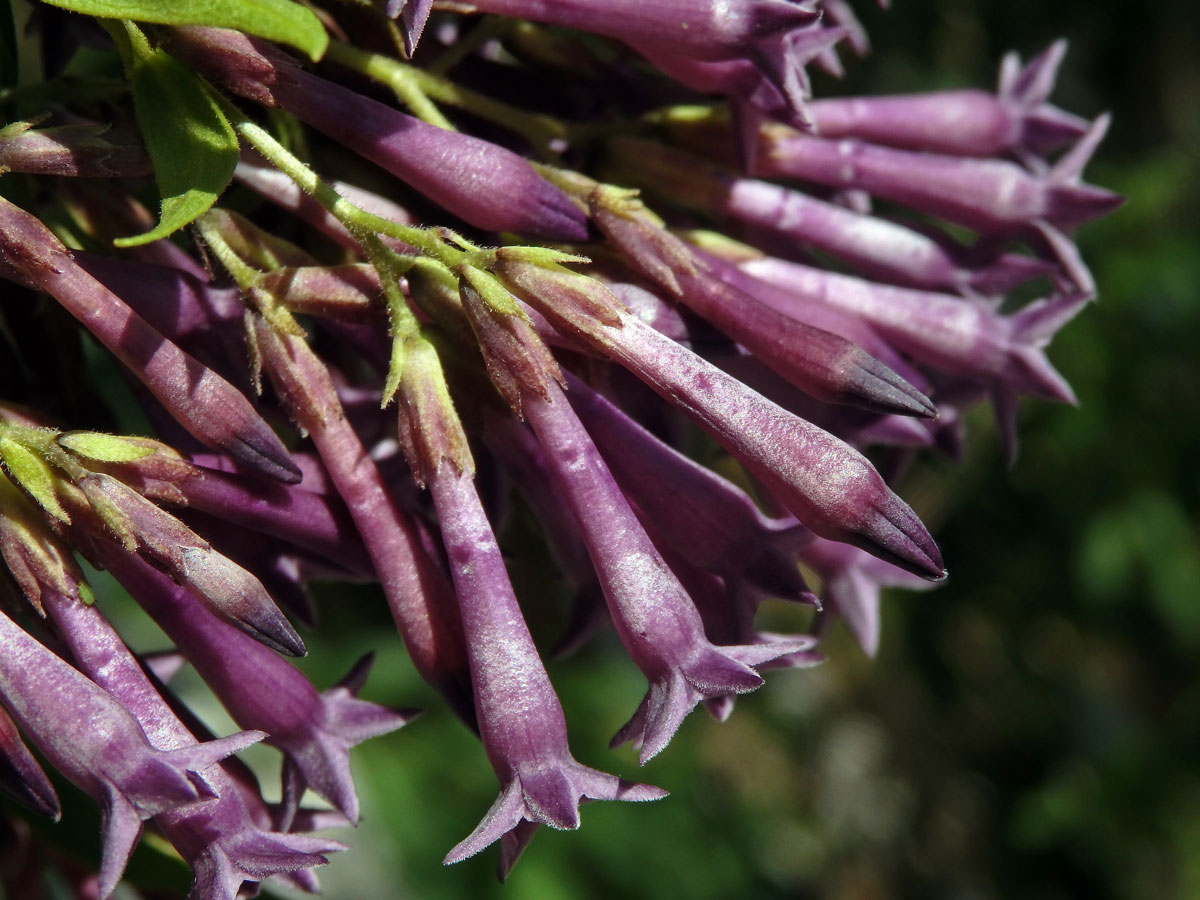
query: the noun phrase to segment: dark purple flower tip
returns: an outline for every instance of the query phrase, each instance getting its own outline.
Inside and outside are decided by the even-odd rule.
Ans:
[[[294,483],[301,477],[279,438],[233,385],[176,346],[79,265],[64,245],[39,220],[0,197],[0,274],[51,295],[139,378],[178,422],[205,445],[226,451],[275,478]]]
[[[948,576],[940,552],[924,525],[911,509],[890,491],[887,496],[879,496],[859,523],[859,530],[848,538],[848,542],[896,566],[933,582],[940,582]]]
[[[936,416],[936,409],[928,398],[885,365],[844,338],[787,315],[720,279],[692,248],[654,222],[637,201],[617,199],[598,190],[589,200],[592,218],[609,239],[644,276],[678,297],[679,301],[736,340],[797,387],[826,402],[847,403],[878,412]]]
[[[387,14],[392,18],[400,17],[401,21],[402,31],[406,54],[411,58],[422,35],[433,4],[433,0],[387,0]]]
[[[138,549],[181,584],[192,590],[217,615],[273,649],[294,656],[303,656],[306,652],[302,640],[255,576],[216,551],[202,538],[181,522],[112,476],[93,472],[79,479],[77,483],[102,522],[117,535],[127,550]]]
[[[266,593],[259,580],[244,569],[209,547],[183,550],[180,580],[209,601],[214,611],[259,642],[278,652],[295,657],[303,657],[307,652],[303,641],[284,615]]]
[[[33,756],[22,741],[15,724],[4,709],[0,706],[0,790],[9,798],[38,814],[57,822],[61,815],[61,808],[54,788]]]

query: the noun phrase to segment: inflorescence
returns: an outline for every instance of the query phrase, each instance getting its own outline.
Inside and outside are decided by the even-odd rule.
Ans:
[[[1049,341],[1097,292],[1071,232],[1121,202],[1081,176],[1109,121],[1081,119],[1049,102],[1065,42],[1027,61],[1005,57],[997,90],[812,100],[808,68],[840,74],[842,49],[865,53],[866,37],[845,0],[495,0],[308,4],[129,1],[125,19],[100,18],[113,4],[50,0],[32,8],[21,82],[0,89],[0,277],[50,298],[119,360],[157,437],[112,435],[63,420],[50,370],[28,358],[26,328],[64,328],[57,311],[29,316],[30,293],[9,287],[0,308],[0,546],[13,599],[0,619],[0,788],[41,816],[60,814],[43,762],[94,798],[103,811],[104,850],[90,895],[109,896],[147,820],[194,870],[193,898],[228,898],[269,877],[315,891],[313,868],[344,846],[310,832],[359,817],[347,756],[354,744],[402,727],[413,715],[358,699],[370,660],[322,693],[286,659],[306,653],[292,620],[312,624],[308,581],[377,581],[415,668],[479,740],[500,784],[497,801],[445,861],[459,862],[498,841],[504,876],[540,826],[576,829],[583,799],[651,801],[666,791],[581,765],[571,754],[565,716],[510,582],[493,527],[511,490],[525,498],[574,601],[559,649],[570,650],[608,626],[647,681],[644,698],[612,740],[654,758],[698,704],[722,721],[768,669],[818,664],[818,637],[840,619],[868,654],[878,648],[880,589],[941,582],[945,563],[927,528],[863,453],[957,452],[965,410],[990,399],[1014,454],[1017,398],[1075,399],[1044,353]],[[94,601],[80,559],[111,574],[175,643],[172,654],[134,655]],[[186,660],[245,731],[215,740],[164,684]],[[260,740],[283,753],[281,803],[265,803],[253,775],[229,755]],[[811,634],[761,632],[755,613],[767,597],[816,607]],[[727,479],[680,449],[710,439]],[[329,802],[329,812],[300,805],[306,789]]]

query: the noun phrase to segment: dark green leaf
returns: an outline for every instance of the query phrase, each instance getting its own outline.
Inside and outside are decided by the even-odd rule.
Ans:
[[[149,233],[116,240],[115,245],[123,247],[139,245],[162,238],[187,225],[210,208],[230,182],[238,157],[238,143],[235,133],[203,81],[190,70],[161,50],[149,48],[137,33],[130,46],[133,90],[137,115],[145,143],[153,163],[159,188],[163,199],[159,224]]]
[[[140,0],[45,0],[50,4],[76,12],[111,19],[123,19],[169,25],[202,25],[229,28],[294,46],[316,60],[322,56],[328,44],[328,36],[316,16],[308,8],[289,0]]]

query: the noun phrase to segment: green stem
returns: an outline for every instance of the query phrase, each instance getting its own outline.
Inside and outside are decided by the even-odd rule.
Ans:
[[[365,51],[351,45],[332,40],[325,57],[346,66],[388,86],[405,105],[419,118],[428,123],[447,130],[456,130],[453,125],[439,110],[417,79],[410,76],[410,72],[415,70],[381,54]]]
[[[522,110],[458,85],[449,79],[380,54],[368,52],[333,40],[327,56],[387,86],[423,120],[445,128],[454,128],[431,103],[431,99],[464,110],[519,134],[548,159],[553,157],[552,144],[568,137],[568,126],[555,118]],[[431,119],[418,108],[417,102],[427,103],[439,119]]]
[[[290,178],[349,230],[361,243],[367,235],[381,235],[394,238],[437,260],[452,269],[461,263],[476,256],[480,251],[457,235],[453,240],[467,249],[458,249],[443,237],[444,229],[430,229],[404,225],[367,212],[348,201],[317,176],[315,172],[292,154],[263,128],[241,116],[235,107],[231,107],[234,130],[268,161]]]

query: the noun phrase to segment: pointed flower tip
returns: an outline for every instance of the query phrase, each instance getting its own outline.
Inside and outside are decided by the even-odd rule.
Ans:
[[[1075,184],[1059,184],[1049,186],[1047,196],[1047,209],[1045,218],[1062,227],[1076,226],[1108,214],[1119,208],[1126,202],[1124,197],[1106,189],[1091,185]]]
[[[889,367],[863,351],[858,351],[856,365],[850,377],[850,384],[856,404],[875,412],[913,416],[922,418],[935,419],[938,415],[937,407],[928,397]]]
[[[275,651],[294,658],[304,658],[307,654],[307,649],[302,639],[277,607],[260,608],[247,615],[234,619],[232,623],[246,634]]]
[[[302,473],[275,432],[261,418],[250,421],[249,429],[243,428],[222,448],[235,458],[273,478],[289,484],[298,484],[302,479]]]
[[[867,518],[861,531],[848,541],[879,558],[932,582],[939,582],[946,577],[946,569],[939,549],[926,528],[912,510],[891,492],[883,501],[874,505],[873,514]]]

